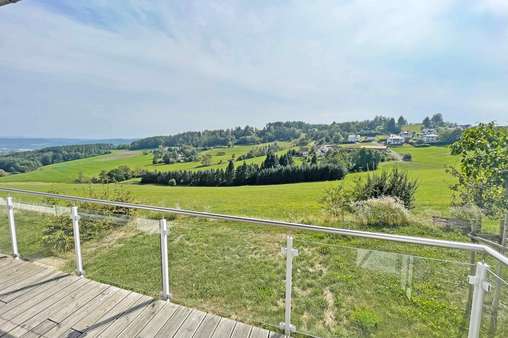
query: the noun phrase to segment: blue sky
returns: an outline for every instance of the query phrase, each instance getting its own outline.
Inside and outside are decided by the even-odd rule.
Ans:
[[[405,115],[411,121],[420,121],[427,115],[440,111],[449,120],[467,123],[495,120],[501,123],[508,123],[508,0],[471,0],[253,1],[195,1],[91,0],[85,1],[23,0],[18,3],[0,8],[0,108],[1,136],[66,137],[137,137],[183,131],[231,127],[248,124],[260,127],[271,120],[299,120],[322,123],[372,118],[379,114],[391,116]]]

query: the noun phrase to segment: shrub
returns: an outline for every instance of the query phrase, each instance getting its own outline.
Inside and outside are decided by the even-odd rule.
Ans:
[[[409,153],[405,153],[404,155],[403,153],[402,160],[405,161],[412,161],[412,155]]]
[[[406,209],[410,209],[413,207],[416,189],[417,189],[417,181],[409,179],[407,173],[394,168],[391,172],[382,171],[384,172],[377,174],[369,175],[365,181],[357,181],[353,191],[353,199],[358,202],[374,198],[378,198],[386,196],[391,196],[396,198],[402,202]]]
[[[2,169],[0,169],[0,177],[3,177],[8,175],[8,173]]]
[[[333,187],[326,190],[324,195],[320,202],[323,206],[323,209],[330,215],[334,217],[339,217],[343,220],[346,213],[351,211],[351,197],[349,192],[345,191],[342,185],[338,185],[335,187]]]
[[[368,336],[376,330],[380,320],[376,313],[368,309],[357,309],[353,311],[352,316],[352,321],[354,325],[360,332],[361,336]]]
[[[45,222],[45,227],[42,238],[43,243],[54,252],[59,253],[63,253],[72,250],[74,247],[73,230],[71,219],[69,215],[62,215],[60,216],[44,217],[41,222]],[[114,223],[109,221],[94,218],[90,219],[82,218],[80,221],[80,239],[84,242],[101,237],[114,227]]]
[[[410,221],[410,214],[401,201],[393,197],[381,197],[379,198],[374,198],[356,203],[355,208],[355,213],[360,224],[370,226],[401,226],[408,225]]]
[[[177,184],[175,179],[173,178],[169,180],[168,183],[169,186],[176,186],[176,184]]]

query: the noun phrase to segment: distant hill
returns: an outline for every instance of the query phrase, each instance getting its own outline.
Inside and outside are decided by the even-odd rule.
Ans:
[[[115,145],[129,144],[136,139],[89,139],[55,138],[20,138],[8,137],[4,138],[0,137],[0,154],[21,151],[35,150],[50,147],[69,145],[96,144],[110,144]]]

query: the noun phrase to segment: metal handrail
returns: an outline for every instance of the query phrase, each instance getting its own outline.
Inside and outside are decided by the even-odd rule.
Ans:
[[[21,189],[9,188],[0,187],[0,191],[11,193],[16,193],[40,196],[70,201],[94,203],[96,204],[151,211],[171,213],[181,215],[220,220],[233,221],[288,228],[291,229],[308,231],[363,238],[382,240],[405,243],[465,250],[483,252],[508,266],[508,258],[494,249],[487,245],[435,239],[411,236],[397,235],[339,228],[271,220],[204,212],[175,208],[164,207],[104,200],[100,199],[33,191]]]

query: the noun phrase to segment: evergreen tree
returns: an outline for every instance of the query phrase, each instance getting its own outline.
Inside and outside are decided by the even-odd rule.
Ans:
[[[408,123],[406,119],[401,115],[398,119],[397,124],[399,128],[400,128],[407,125]]]
[[[422,122],[424,128],[430,128],[432,127],[432,123],[429,117],[427,116]]]
[[[262,165],[262,168],[265,169],[273,168],[279,165],[279,161],[277,155],[275,154],[271,151],[269,151]]]
[[[431,119],[431,123],[432,127],[436,128],[440,127],[444,125],[444,122],[442,114],[438,113],[436,114],[434,114]]]

